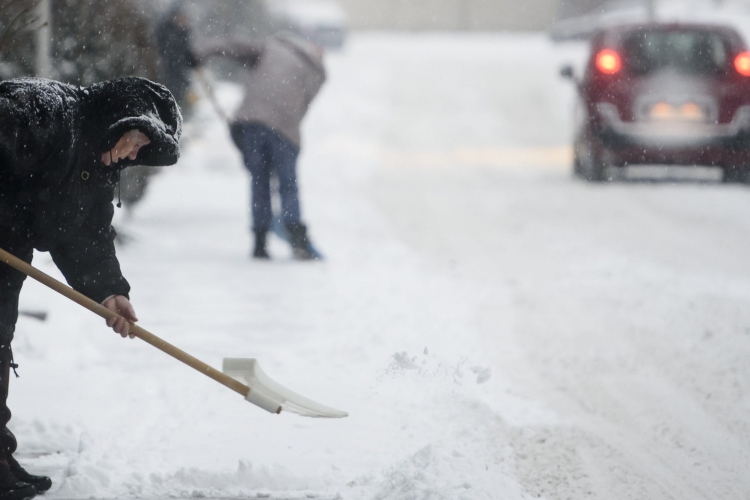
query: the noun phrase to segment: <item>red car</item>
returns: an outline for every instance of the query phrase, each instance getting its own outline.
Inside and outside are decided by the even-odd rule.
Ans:
[[[750,178],[750,54],[738,33],[728,27],[696,24],[643,24],[615,27],[598,33],[591,41],[591,55],[582,79],[577,78],[570,66],[563,67],[561,74],[575,81],[581,98],[581,121],[574,143],[574,173],[590,181],[606,180],[608,167],[621,167],[632,164],[707,165],[722,167],[725,181],[745,182]]]

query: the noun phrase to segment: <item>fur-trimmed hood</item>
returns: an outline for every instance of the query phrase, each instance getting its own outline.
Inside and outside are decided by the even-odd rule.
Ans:
[[[171,93],[166,87],[142,78],[128,77],[95,84],[80,90],[84,110],[83,115],[94,119],[89,123],[97,128],[90,132],[99,133],[101,138],[97,148],[100,152],[110,151],[124,133],[136,128],[150,138],[151,143],[141,149],[136,160],[121,159],[121,168],[133,165],[162,166],[175,164],[179,157],[179,140],[182,130],[182,117]]]

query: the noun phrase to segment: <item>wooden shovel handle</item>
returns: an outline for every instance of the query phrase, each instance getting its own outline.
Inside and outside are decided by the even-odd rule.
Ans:
[[[197,67],[194,71],[203,86],[210,101],[215,111],[225,123],[230,124],[230,118],[219,103],[210,80],[206,74],[202,67]]]
[[[209,377],[238,393],[244,397],[249,393],[249,387],[219,371],[135,324],[131,323],[130,332],[142,340]],[[15,256],[0,248],[0,261],[4,262],[24,274],[32,278],[105,319],[117,318],[121,316],[89,298],[58,281]]]

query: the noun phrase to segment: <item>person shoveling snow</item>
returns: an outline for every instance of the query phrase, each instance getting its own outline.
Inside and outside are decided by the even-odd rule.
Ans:
[[[115,232],[111,225],[114,209],[112,203],[120,169],[133,165],[163,166],[175,164],[178,158],[182,118],[171,94],[165,87],[141,78],[122,78],[82,88],[42,79],[21,79],[0,82],[0,241],[0,246],[30,264],[34,249],[49,252],[56,265],[73,288],[118,315],[106,323],[125,338],[131,333],[131,324],[138,319],[128,297],[130,286],[121,273],[114,246]],[[50,477],[30,475],[13,457],[17,441],[7,427],[11,414],[7,404],[10,369],[16,369],[11,348],[18,312],[18,299],[25,275],[9,266],[0,265],[0,500],[24,500],[51,488]]]
[[[50,478],[28,474],[13,457],[17,442],[7,427],[11,415],[7,406],[8,386],[11,368],[15,369],[11,347],[18,311],[18,298],[25,276],[31,277],[105,319],[108,325],[124,337],[139,338],[243,396],[246,400],[271,413],[290,412],[317,418],[343,418],[346,413],[315,402],[291,391],[267,377],[254,359],[225,358],[222,373],[133,323],[138,320],[128,298],[129,285],[122,275],[115,253],[112,202],[120,168],[138,163],[154,166],[174,164],[178,158],[182,118],[172,96],[165,87],[140,78],[125,78],[80,89],[49,80],[27,79],[6,81],[0,84],[0,200],[0,284],[0,500],[25,500],[52,487]],[[48,251],[72,288],[61,283],[30,265],[34,249]]]

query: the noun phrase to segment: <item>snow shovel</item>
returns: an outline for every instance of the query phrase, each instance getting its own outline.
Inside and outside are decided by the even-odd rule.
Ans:
[[[348,416],[347,412],[340,411],[318,403],[299,395],[275,382],[263,372],[255,359],[235,358],[225,358],[223,362],[223,373],[154,335],[140,327],[131,323],[130,333],[243,396],[248,401],[269,412],[279,414],[282,410],[308,417],[325,418],[340,418]],[[105,319],[121,316],[51,277],[25,262],[0,248],[0,261],[4,262],[22,273],[32,278]]]

